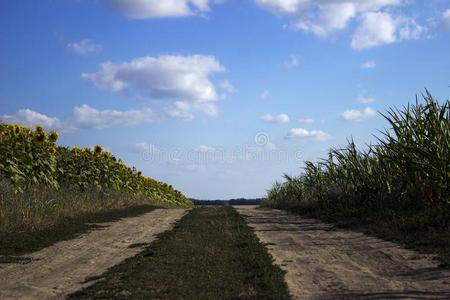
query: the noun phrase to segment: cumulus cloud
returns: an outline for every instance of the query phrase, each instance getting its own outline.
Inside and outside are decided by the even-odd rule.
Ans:
[[[190,56],[172,55],[164,55],[157,57],[144,57],[136,58],[129,62],[121,62],[117,63],[109,62],[102,63],[99,71],[92,73],[84,73],[80,76],[98,88],[114,92],[136,92],[140,95],[152,99],[167,99],[175,102],[174,109],[170,114],[185,119],[193,119],[193,112],[201,112],[209,116],[217,116],[217,107],[213,102],[218,101],[226,97],[227,93],[235,92],[234,87],[227,81],[223,81],[216,85],[212,82],[211,77],[216,73],[224,72],[225,68],[213,56],[195,55]],[[222,93],[219,97],[217,89],[221,89]]]
[[[347,2],[342,3],[326,3],[319,5],[317,15],[315,18],[309,19],[300,19],[295,25],[296,28],[303,31],[312,33],[316,35],[321,37],[325,37],[335,32],[346,28],[350,20],[356,16],[357,10],[357,6],[353,3]]]
[[[363,69],[372,69],[376,68],[376,62],[372,60],[370,60],[365,62],[359,66]]]
[[[124,126],[133,126],[138,124],[151,122],[153,117],[152,111],[149,109],[122,111],[114,110],[98,110],[85,104],[74,108],[73,108],[71,116],[68,118],[63,120],[55,117],[51,117],[29,109],[22,109],[18,111],[13,115],[4,115],[0,116],[0,121],[7,123],[17,123],[28,126],[33,127],[39,124],[40,125],[48,129],[52,129],[64,131],[74,131],[80,129],[88,129],[92,128],[97,129],[101,129]]]
[[[110,0],[108,3],[116,10],[125,15],[131,18],[136,19],[165,18],[163,17],[184,17],[204,14],[210,11],[210,3],[218,3],[218,1],[200,0],[163,0],[165,1],[157,0]]]
[[[139,142],[135,144],[131,147],[132,152],[150,154],[155,154],[160,152],[159,148],[153,144],[152,144],[145,142]]]
[[[167,55],[163,55],[158,57],[144,57],[136,58],[129,62],[114,63],[108,62],[101,64],[100,70],[94,73],[83,73],[82,77],[90,82],[98,88],[117,92],[129,89],[133,89],[144,92],[148,96],[156,98],[181,98],[203,102],[214,101],[218,100],[216,90],[209,77],[211,74],[225,71],[224,67],[212,56],[195,55],[191,56]]]
[[[367,107],[361,110],[353,109],[344,111],[341,115],[344,120],[352,122],[359,122],[376,116],[377,115],[376,111],[369,107]]]
[[[74,108],[72,114],[72,118],[70,122],[75,128],[91,128],[102,129],[120,126],[133,126],[138,124],[151,122],[153,118],[153,114],[151,110],[147,108],[140,110],[119,111],[117,110],[98,110],[85,104]]]
[[[279,114],[277,115],[267,114],[262,117],[262,120],[268,123],[285,123],[289,122],[290,119],[288,115],[286,114]]]
[[[383,8],[400,4],[402,0],[364,0],[366,1],[353,0],[344,1],[324,0],[253,0],[257,5],[279,16],[288,16],[294,20],[294,27],[305,32],[310,32],[316,35],[324,37],[335,32],[346,28],[350,21],[359,15],[365,12],[378,10]]]
[[[417,40],[425,36],[428,31],[428,28],[417,23],[417,21],[411,18],[401,17],[397,19],[398,29],[398,35],[397,40]]]
[[[314,123],[314,119],[310,118],[302,118],[304,119],[299,119],[299,122],[302,123],[306,124],[310,124]]]
[[[227,80],[222,80],[218,85],[219,88],[225,92],[229,94],[233,94],[237,92],[236,88]]]
[[[74,52],[81,55],[86,55],[93,54],[100,51],[102,49],[101,45],[96,43],[93,41],[89,39],[84,39],[78,42],[70,43],[67,45],[68,49],[69,49]]]
[[[20,109],[15,114],[11,115],[0,115],[0,121],[6,123],[16,123],[21,124],[27,126],[33,127],[37,125],[40,125],[48,129],[60,130],[64,127],[63,123],[59,118],[51,117],[29,109]]]
[[[167,112],[170,117],[181,119],[185,121],[191,121],[194,119],[195,113],[199,112],[204,114],[209,117],[215,117],[219,114],[217,105],[214,103],[204,103],[181,101],[176,101],[172,106]]]
[[[176,101],[178,102],[175,102],[172,108],[168,111],[168,115],[174,118],[178,118],[186,121],[190,121],[194,119],[194,114],[192,113],[192,109],[190,103],[181,101]]]
[[[373,99],[375,98],[369,97],[359,96],[361,97],[358,97],[356,101],[361,104],[371,104],[375,102],[377,100]]]
[[[442,18],[442,23],[445,29],[449,31],[450,31],[450,9],[448,9],[443,13]]]
[[[330,139],[331,135],[323,131],[319,130],[312,130],[310,131],[306,129],[302,128],[292,128],[289,132],[287,136],[288,139],[311,139],[320,141],[324,141]]]
[[[400,17],[395,18],[390,13],[384,12],[367,12],[360,19],[360,23],[356,31],[352,36],[351,47],[356,50],[362,50],[387,44],[391,44],[403,40],[419,39],[426,33],[427,29],[419,24],[414,20],[410,18]]]
[[[377,46],[384,44],[390,44],[396,42],[396,34],[397,26],[394,20],[389,13],[375,13],[371,12],[364,15],[361,20],[361,23],[354,35],[353,35],[351,44],[352,48],[357,50],[361,50]]]
[[[357,20],[359,24],[353,36],[351,45],[354,49],[361,50],[385,44],[389,44],[399,40],[416,39],[422,37],[426,31],[425,27],[419,25],[414,19],[401,16],[393,17],[386,11],[392,11],[392,8],[401,4],[406,3],[404,0],[348,0],[344,1],[326,0],[253,0],[258,6],[271,12],[276,15],[289,18],[291,21],[290,26],[295,29],[310,33],[320,37],[326,37],[343,30],[347,28],[352,22]],[[374,25],[379,23],[379,27]]]

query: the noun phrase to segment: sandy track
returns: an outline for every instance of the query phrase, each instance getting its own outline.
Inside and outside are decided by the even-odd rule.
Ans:
[[[155,239],[156,235],[171,228],[174,223],[187,212],[183,209],[158,209],[144,215],[120,220],[112,223],[102,223],[103,228],[86,233],[75,239],[58,243],[28,256],[33,260],[26,264],[0,264],[0,299],[59,299],[89,284],[84,282],[88,277],[100,275],[109,268],[129,257],[141,252],[144,245],[136,246],[137,244],[150,242]]]
[[[290,291],[295,299],[450,299],[450,270],[440,269],[430,256],[421,255],[413,251],[404,249],[393,243],[370,237],[363,234],[346,230],[338,229],[313,219],[308,219],[278,210],[260,209],[249,207],[235,207],[244,217],[248,223],[255,231],[261,242],[265,244],[277,263],[287,272],[286,279]]]

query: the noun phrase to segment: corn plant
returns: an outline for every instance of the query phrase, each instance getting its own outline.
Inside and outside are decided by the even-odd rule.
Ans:
[[[343,211],[350,214],[355,213],[375,214],[391,211],[430,211],[443,227],[450,225],[450,104],[448,100],[441,104],[426,90],[422,103],[416,102],[401,109],[391,108],[383,115],[390,127],[382,132],[377,144],[368,146],[365,151],[358,150],[352,139],[345,148],[331,149],[327,158],[317,163],[305,162],[304,172],[299,178],[287,178],[285,183],[277,183],[267,194],[266,203],[279,207],[295,206],[300,208],[313,207],[327,211]]]

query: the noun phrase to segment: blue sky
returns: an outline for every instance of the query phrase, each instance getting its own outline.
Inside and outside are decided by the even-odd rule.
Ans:
[[[351,135],[361,146],[374,140],[373,134],[387,125],[378,114],[389,107],[406,105],[427,88],[440,100],[448,99],[450,80],[450,0],[367,0],[363,1],[305,0],[96,0],[0,0],[0,121],[21,123],[33,126],[38,123],[63,133],[59,144],[85,146],[100,144],[150,176],[171,183],[189,196],[206,199],[262,196],[275,180],[280,180],[283,173],[299,174],[304,160],[315,160],[324,156],[329,147],[343,145]]]

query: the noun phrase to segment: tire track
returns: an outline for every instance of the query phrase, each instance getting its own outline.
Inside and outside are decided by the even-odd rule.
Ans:
[[[309,219],[280,210],[260,209],[253,207],[235,207],[255,231],[258,237],[267,247],[277,263],[287,272],[285,278],[291,293],[295,299],[450,299],[450,270],[440,268],[431,256],[419,254],[413,251],[405,249],[394,243],[367,236],[361,233],[338,229],[332,226],[313,219]]]
[[[82,235],[75,239],[60,242],[27,256],[31,259],[27,264],[0,264],[0,299],[59,299],[90,284],[86,280],[90,277],[94,277],[100,275],[108,269],[129,257],[138,254],[146,244],[154,240],[157,235],[171,228],[188,210],[182,209],[157,209],[141,216],[123,219],[112,223],[101,223],[102,228]]]

